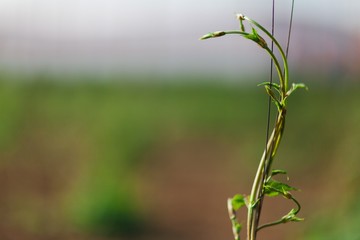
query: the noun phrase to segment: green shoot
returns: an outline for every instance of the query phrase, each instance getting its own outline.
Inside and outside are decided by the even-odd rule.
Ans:
[[[250,195],[246,197],[238,194],[228,200],[228,204],[229,216],[231,221],[235,240],[240,240],[240,232],[242,225],[237,221],[236,214],[241,207],[246,206],[248,211],[247,218],[247,240],[255,240],[257,232],[265,228],[284,223],[302,221],[303,219],[296,216],[301,208],[300,203],[292,196],[291,191],[296,191],[297,189],[284,183],[274,180],[273,177],[280,174],[286,174],[285,170],[272,170],[272,165],[284,132],[287,108],[287,100],[290,95],[298,89],[303,88],[308,89],[303,83],[293,83],[289,89],[289,76],[288,61],[283,49],[275,37],[274,37],[261,25],[257,22],[241,14],[236,14],[240,24],[240,30],[220,31],[209,33],[200,38],[202,40],[220,37],[227,35],[239,35],[246,39],[250,40],[265,50],[273,61],[277,71],[278,83],[263,82],[258,86],[264,86],[267,93],[277,108],[277,115],[273,129],[261,158],[253,183]],[[263,200],[265,196],[272,197],[281,196],[291,201],[295,204],[296,208],[291,210],[287,214],[276,221],[264,224],[259,227],[259,222]],[[268,47],[268,42],[260,35],[263,34],[273,42],[281,59],[277,57],[273,50]],[[251,31],[247,33],[244,22],[246,21],[250,25]]]

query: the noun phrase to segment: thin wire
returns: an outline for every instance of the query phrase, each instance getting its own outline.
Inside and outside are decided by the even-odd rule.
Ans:
[[[292,28],[294,11],[294,1],[296,0],[292,0],[290,17],[289,28],[287,39],[286,50],[286,59],[288,56],[291,37]],[[271,98],[269,95],[268,102],[268,111],[267,118],[266,137],[265,154],[267,154],[267,146],[269,138],[270,130],[271,107]],[[274,36],[275,28],[275,0],[273,0],[272,3],[272,21],[271,32],[272,36]],[[273,59],[271,59],[270,66],[270,78],[269,83],[270,81],[270,85],[269,87],[271,88],[273,81]],[[273,51],[274,47],[274,43],[272,40],[271,45],[271,51]],[[269,170],[268,169],[264,169],[265,173]]]
[[[289,49],[290,41],[292,26],[293,21],[294,5],[294,0],[292,0],[291,13],[290,18],[289,29],[287,42],[286,53],[286,58],[288,57]]]
[[[269,95],[268,100],[268,107],[267,120],[266,135],[265,150],[265,154],[267,154],[267,146],[269,138],[270,127],[271,109],[271,98]],[[272,5],[272,15],[271,32],[272,36],[274,36],[275,28],[275,0],[273,0]],[[269,87],[271,88],[273,81],[273,68],[274,62],[273,64],[273,59],[271,59],[270,66],[270,78],[269,83],[270,81],[270,85]],[[271,45],[271,51],[273,52],[274,47],[274,43],[272,40]],[[264,170],[266,170],[265,168]]]
[[[271,107],[271,98],[269,95],[268,102],[268,110],[267,119],[266,138],[265,151],[265,155],[267,155],[267,147],[269,139],[270,129]],[[293,16],[294,4],[294,0],[292,0],[292,6],[291,13],[289,30],[287,42],[286,53],[286,57],[288,56],[290,40],[291,31],[292,27]],[[272,36],[274,36],[275,28],[275,0],[273,0],[272,3],[272,21],[271,32]],[[259,204],[259,208],[257,212],[256,219],[256,226],[259,224],[261,211],[262,209],[262,203],[264,200],[263,195],[263,191],[260,196],[260,199],[261,203]],[[271,88],[273,81],[273,67],[274,63],[272,59],[271,58],[270,67],[270,85],[269,87]],[[262,182],[263,183],[268,176],[267,177],[267,173],[269,170],[265,163],[265,165],[263,170],[264,172]],[[271,51],[273,52],[274,47],[274,43],[272,40],[271,45]]]

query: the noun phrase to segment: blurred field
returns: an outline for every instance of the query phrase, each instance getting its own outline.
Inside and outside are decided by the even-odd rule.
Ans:
[[[200,239],[232,239],[231,231],[226,208],[226,198],[237,193],[248,193],[265,141],[266,114],[267,98],[262,87],[256,87],[257,82],[243,84],[191,81],[128,81],[114,77],[113,81],[85,81],[74,78],[63,82],[59,76],[36,75],[25,81],[3,74],[0,86],[0,239]],[[301,189],[296,195],[303,204],[301,215],[307,220],[302,223],[290,223],[259,233],[265,239],[341,239],[360,239],[360,235],[357,229],[360,222],[359,192],[360,170],[360,85],[355,83],[335,86],[314,83],[313,79],[305,79],[311,91],[299,91],[290,99],[286,133],[275,167],[288,170],[291,184]],[[281,200],[265,202],[264,222],[285,213],[292,206]]]

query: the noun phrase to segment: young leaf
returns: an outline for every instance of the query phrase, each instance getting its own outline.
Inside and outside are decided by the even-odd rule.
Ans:
[[[242,227],[242,225],[236,221],[232,221],[232,225],[233,233],[235,240],[240,240],[240,234]]]
[[[240,232],[242,228],[242,224],[238,223],[236,224],[235,225],[237,233],[241,233]]]
[[[308,88],[305,84],[301,83],[294,83],[293,82],[292,87],[295,91],[297,88],[306,88],[304,89],[308,90]]]
[[[301,83],[293,83],[292,86],[286,94],[286,96],[290,96],[293,92],[299,88],[306,88],[304,89],[308,90],[308,88],[305,84]]]
[[[245,205],[245,199],[243,195],[237,194],[232,198],[232,200],[231,201],[233,209],[236,211],[238,210]]]
[[[284,170],[274,169],[276,170],[272,170],[266,181],[267,182],[269,182],[272,178],[274,176],[281,174],[286,174],[288,173]]]
[[[266,187],[265,186],[264,192],[267,196],[272,197],[278,196],[280,193],[280,192],[270,188]]]
[[[295,216],[292,216],[290,220],[290,221],[295,222],[297,222],[304,221],[304,218],[300,218]]]
[[[303,221],[305,219],[297,217],[296,214],[297,210],[293,209],[292,209],[288,214],[282,217],[282,222],[284,223],[292,221],[295,222]]]
[[[286,174],[288,173],[284,170],[272,170],[271,175],[271,176],[275,176],[279,174]]]
[[[265,194],[271,197],[276,196],[277,196],[280,194],[285,195],[283,196],[287,195],[288,192],[293,190],[297,190],[297,189],[288,185],[284,183],[279,182],[274,180],[269,180],[269,181],[265,183],[264,190]]]
[[[267,86],[275,88],[279,93],[280,89],[280,85],[276,83],[267,82],[263,82],[257,85],[258,86]]]

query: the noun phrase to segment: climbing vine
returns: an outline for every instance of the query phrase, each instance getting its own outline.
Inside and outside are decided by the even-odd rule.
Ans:
[[[222,31],[211,32],[199,38],[202,40],[221,37],[227,35],[236,35],[242,37],[255,43],[269,55],[276,70],[278,80],[277,84],[271,81],[260,83],[259,86],[263,86],[270,99],[276,107],[277,113],[274,126],[271,133],[267,138],[266,145],[257,169],[250,194],[246,195],[237,194],[233,197],[228,199],[227,205],[234,235],[235,240],[240,240],[240,233],[242,226],[237,218],[237,213],[242,207],[246,206],[248,211],[247,218],[247,240],[256,240],[257,232],[265,228],[285,223],[302,221],[303,219],[297,216],[301,208],[300,204],[293,195],[292,192],[298,189],[275,179],[276,175],[282,175],[287,174],[285,170],[272,169],[272,167],[276,154],[284,133],[288,99],[298,88],[307,88],[303,83],[290,83],[289,78],[289,72],[287,56],[282,47],[274,36],[266,29],[256,21],[248,17],[241,14],[237,14],[237,19],[240,25],[238,30]],[[280,196],[293,202],[295,207],[289,210],[289,212],[277,220],[261,225],[259,223],[263,201],[265,196],[270,197],[276,197]],[[271,41],[271,48],[268,44],[263,35]],[[246,31],[248,27],[251,31]]]

